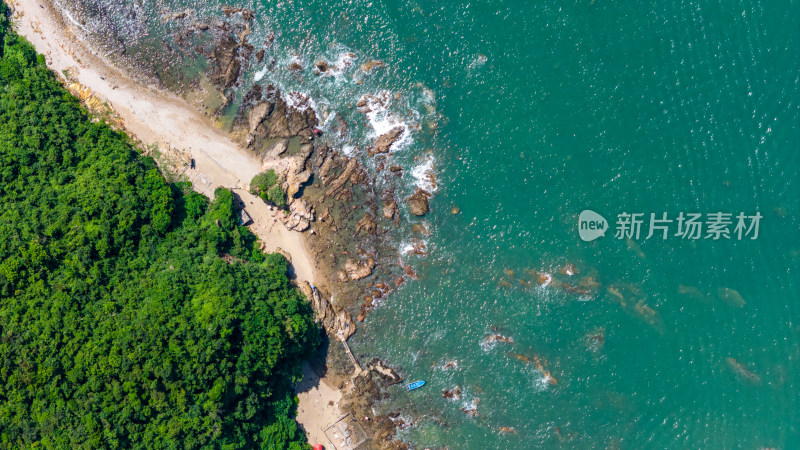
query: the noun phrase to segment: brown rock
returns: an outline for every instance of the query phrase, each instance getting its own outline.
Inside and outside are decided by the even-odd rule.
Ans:
[[[266,102],[261,102],[251,109],[249,113],[249,127],[250,133],[254,133],[259,125],[271,114],[274,109],[274,104]]]
[[[376,264],[373,258],[370,257],[366,260],[359,261],[357,262],[350,257],[345,263],[345,270],[350,278],[354,280],[362,279],[370,275]]]
[[[322,61],[317,61],[315,64],[315,73],[319,75],[320,74],[327,72],[329,70],[329,66],[327,62],[320,60]]]
[[[401,126],[397,126],[386,133],[378,137],[376,140],[374,148],[368,152],[370,156],[377,154],[388,153],[392,144],[398,140],[405,130],[405,127]]]
[[[407,199],[410,208],[410,212],[414,215],[418,216],[422,216],[426,214],[429,210],[429,203],[428,198],[430,197],[430,193],[419,188],[418,187],[414,194]]]
[[[361,66],[361,70],[368,73],[377,68],[381,68],[385,66],[385,63],[382,62],[377,60],[371,60]]]
[[[383,208],[383,215],[385,219],[392,220],[395,215],[398,208],[396,201],[394,199],[390,199],[385,201]]]
[[[560,273],[566,275],[571,276],[576,274],[580,272],[578,270],[573,263],[566,263],[565,266],[560,269]]]
[[[377,229],[377,224],[373,215],[367,212],[361,219],[357,222],[354,234],[358,235],[362,230],[370,234],[375,234]]]
[[[223,34],[213,51],[214,67],[210,76],[211,81],[220,89],[226,89],[231,87],[238,78],[241,70],[241,63],[237,58],[240,45],[231,35]]]
[[[348,281],[348,277],[346,272],[343,270],[339,270],[337,273],[337,277],[340,282],[346,282]]]
[[[459,400],[461,397],[461,389],[458,385],[453,388],[448,390],[448,389],[443,390],[442,393],[443,398],[445,398],[453,400]]]
[[[406,276],[416,279],[417,277],[416,273],[410,265],[406,265],[404,268],[404,272]]]
[[[358,166],[358,160],[355,158],[350,158],[347,163],[343,172],[331,183],[330,187],[326,193],[326,195],[331,196],[337,194],[338,192],[350,178]]]

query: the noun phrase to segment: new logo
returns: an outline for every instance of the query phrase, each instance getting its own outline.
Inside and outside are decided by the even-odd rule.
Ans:
[[[590,210],[583,210],[579,216],[579,234],[581,239],[588,242],[596,239],[604,235],[609,226],[606,220],[599,214]]]

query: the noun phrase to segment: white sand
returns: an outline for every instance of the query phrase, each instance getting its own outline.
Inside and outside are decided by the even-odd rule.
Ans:
[[[267,252],[280,248],[290,255],[298,280],[313,282],[315,271],[303,234],[286,229],[264,202],[247,192],[249,181],[261,170],[262,162],[233,141],[206,116],[182,99],[173,94],[137,84],[94,51],[77,33],[73,24],[63,19],[47,0],[10,0],[10,5],[14,11],[12,18],[16,31],[30,41],[39,53],[45,55],[47,65],[61,77],[64,70],[71,69],[76,81],[92,90],[95,95],[109,104],[123,119],[126,130],[146,145],[157,144],[162,150],[193,158],[196,162],[196,170],[187,169],[184,173],[194,185],[194,189],[210,197],[217,187],[231,188],[240,196],[254,222],[250,228],[265,245]],[[304,368],[307,377],[301,383],[298,421],[309,431],[309,442],[327,444],[322,430],[339,417],[338,403],[341,394],[320,381],[306,364]]]
[[[341,417],[338,405],[342,395],[340,391],[328,385],[315,374],[307,362],[303,364],[304,378],[296,387],[300,401],[298,407],[297,422],[304,427],[310,444],[321,444],[326,448],[334,448],[332,444],[324,434],[324,429]]]

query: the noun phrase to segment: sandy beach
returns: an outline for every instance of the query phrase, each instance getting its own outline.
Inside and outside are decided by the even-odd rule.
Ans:
[[[147,146],[156,148],[168,158],[186,161],[195,159],[196,169],[185,168],[181,173],[192,183],[195,190],[212,198],[217,187],[232,189],[242,200],[254,223],[249,227],[259,238],[267,252],[279,251],[289,255],[298,280],[314,283],[317,268],[309,253],[304,234],[286,229],[278,217],[279,212],[248,192],[250,179],[261,171],[263,162],[237,144],[208,117],[178,96],[152,87],[140,85],[99,55],[78,33],[74,25],[63,17],[48,0],[13,0],[9,2],[14,12],[12,18],[16,31],[30,41],[39,53],[44,55],[48,66],[64,81],[64,72],[69,71],[71,80],[90,89],[94,95],[109,105],[121,118],[126,131]],[[300,399],[298,421],[306,430],[310,443],[328,444],[322,429],[340,417],[338,405],[341,395],[339,391],[328,386],[305,364],[304,369],[306,377],[297,388]]]

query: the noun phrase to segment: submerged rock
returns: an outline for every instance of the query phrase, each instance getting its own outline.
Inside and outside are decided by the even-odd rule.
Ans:
[[[376,60],[371,60],[361,66],[361,70],[368,73],[377,68],[380,68],[385,66],[386,64],[380,61]]]
[[[757,384],[761,382],[761,377],[748,369],[745,365],[741,363],[732,357],[727,357],[726,362],[731,370],[738,376],[742,379],[751,383]]]
[[[571,263],[567,263],[560,269],[560,273],[564,275],[571,276],[576,274],[579,273],[579,272],[575,265]]]
[[[461,398],[461,394],[462,392],[460,387],[458,386],[453,387],[455,388],[450,389],[446,389],[442,391],[442,397],[448,399],[454,400],[458,400]]]
[[[471,402],[465,405],[461,409],[461,411],[470,417],[478,417],[478,411],[477,409],[480,403],[480,399],[476,397]]]
[[[513,338],[498,334],[492,334],[484,337],[483,343],[489,345],[499,343],[515,343]]]
[[[739,292],[737,290],[729,288],[718,288],[718,294],[721,299],[729,305],[735,307],[740,308],[746,305],[746,302]]]

